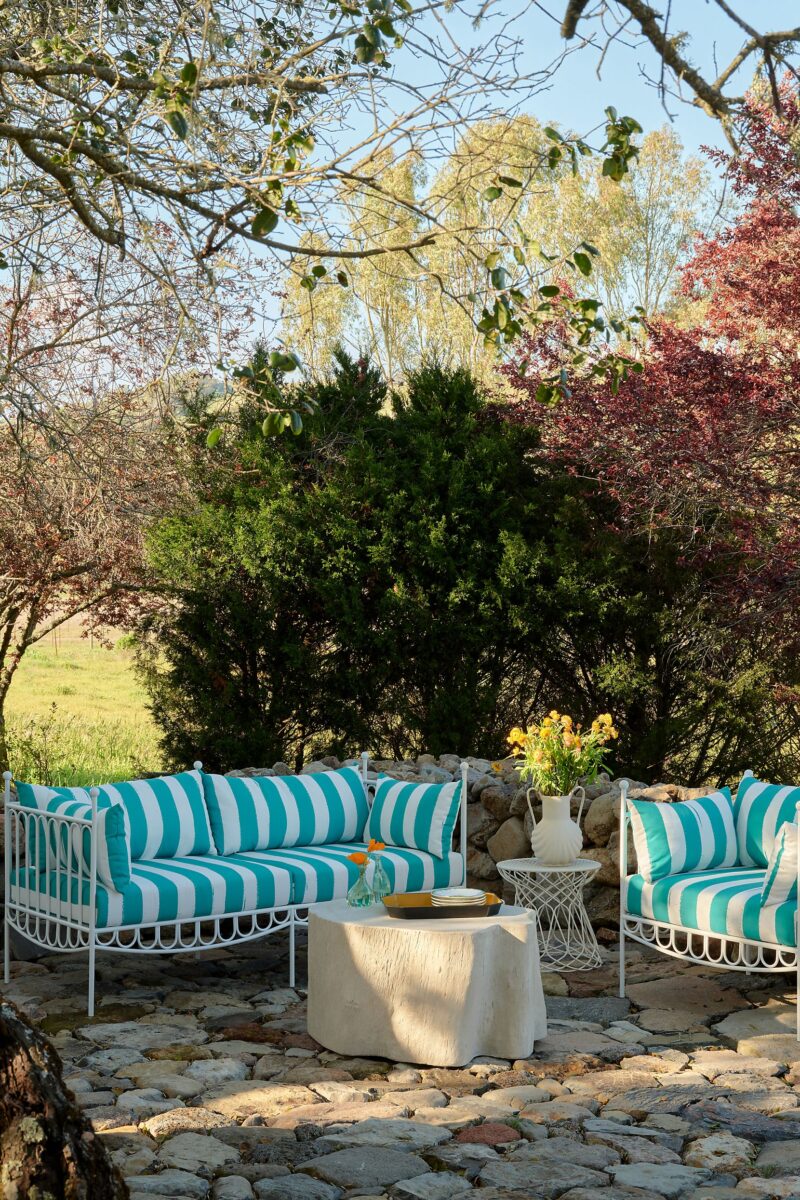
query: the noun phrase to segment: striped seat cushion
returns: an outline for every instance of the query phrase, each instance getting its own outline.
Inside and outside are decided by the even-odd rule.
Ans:
[[[740,784],[734,804],[734,809],[738,847],[738,861],[744,866],[766,868],[779,830],[786,823],[796,820],[796,807],[800,799],[800,787],[794,787],[765,783],[751,777],[745,777]]]
[[[216,854],[204,797],[200,771],[193,770],[159,778],[108,784],[100,788],[100,797],[123,804],[129,834],[131,859],[136,860]]]
[[[131,859],[123,808],[118,804],[113,804],[107,797],[99,796],[97,802],[96,836],[97,848],[97,879],[106,886],[118,890],[127,886],[130,881]],[[91,833],[85,826],[71,826],[61,822],[50,825],[50,846],[40,844],[38,854],[36,848],[38,828],[32,827],[28,834],[29,863],[34,859],[41,870],[49,866],[57,868],[66,862],[67,843],[71,842],[73,869],[77,869],[78,859],[82,859],[83,871],[89,873],[91,868]],[[82,788],[59,788],[17,782],[15,786],[20,805],[46,813],[92,820],[92,806],[89,792]]]
[[[650,882],[663,877],[689,871],[732,866],[737,863],[737,844],[731,790],[724,788],[705,797],[671,804],[629,798],[628,805],[639,873]]]
[[[96,913],[98,928],[111,928],[204,918],[284,907],[291,903],[292,871],[272,854],[259,853],[221,858],[217,856],[184,857],[169,859],[142,860],[132,863],[130,884],[120,893],[98,884],[96,892]],[[49,879],[49,893],[55,897],[57,891],[62,904],[67,901],[67,881],[64,873],[53,873]],[[84,882],[81,894],[81,916],[88,920],[89,886]],[[38,890],[46,890],[48,884],[42,874],[35,883],[29,876],[20,882],[34,883]],[[78,904],[77,881],[73,880],[71,902]]]
[[[347,857],[357,850],[367,851],[366,843],[329,845],[317,848],[306,847],[280,851],[280,861],[290,866],[294,877],[294,896],[296,904],[309,904],[343,898],[358,875],[358,866]],[[393,890],[399,892],[428,890],[436,886],[445,886],[463,883],[463,862],[460,854],[450,853],[444,860],[421,851],[391,847],[382,852],[380,857]],[[368,868],[367,878],[371,878],[371,869]]]
[[[336,770],[297,776],[233,777],[210,774],[203,774],[203,785],[216,847],[221,855],[229,855],[246,851],[342,842],[354,842],[362,837],[368,814],[368,804],[361,776],[356,768],[347,767]]]
[[[643,917],[704,932],[787,946],[795,946],[795,927],[796,901],[764,907],[760,900],[766,872],[756,869],[729,868],[722,870],[682,873],[650,882],[641,875],[632,876],[627,883],[627,912]]]
[[[459,807],[461,783],[425,784],[399,781],[379,775],[365,836],[382,842],[389,846],[421,850],[444,860],[451,850],[453,834]]]

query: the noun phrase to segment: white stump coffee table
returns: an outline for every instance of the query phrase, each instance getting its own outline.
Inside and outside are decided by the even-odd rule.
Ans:
[[[546,1037],[546,1013],[540,973],[535,915],[524,909],[504,906],[495,917],[412,920],[391,918],[381,903],[364,909],[350,907],[346,901],[334,901],[310,908],[308,930],[309,989],[308,994],[308,1032],[324,1046],[343,1055],[376,1057],[435,1066],[461,1066],[482,1054],[511,1060],[530,1056],[536,1040]]]

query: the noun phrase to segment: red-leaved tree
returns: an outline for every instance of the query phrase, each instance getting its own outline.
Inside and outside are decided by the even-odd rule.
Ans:
[[[587,380],[551,411],[536,404],[536,370],[522,378],[508,371],[515,386],[511,417],[542,423],[544,453],[563,461],[569,470],[599,482],[615,499],[620,522],[635,532],[678,539],[687,561],[713,564],[715,606],[731,627],[756,626],[784,650],[800,642],[800,219],[796,210],[800,197],[800,102],[796,91],[785,84],[781,115],[752,99],[749,110],[745,153],[723,164],[744,205],[732,224],[713,238],[700,238],[684,274],[684,292],[699,302],[700,320],[689,329],[662,320],[650,330],[642,374],[629,377],[615,394],[608,386]]]

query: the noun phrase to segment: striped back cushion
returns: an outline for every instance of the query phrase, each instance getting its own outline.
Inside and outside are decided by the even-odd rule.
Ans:
[[[100,787],[100,795],[112,803],[119,803],[123,805],[130,842],[131,860],[215,854],[200,772],[194,770],[160,778],[109,784]]]
[[[221,855],[258,850],[357,841],[361,840],[368,815],[368,804],[361,776],[356,768],[348,767],[336,770],[296,776],[263,776],[248,778],[203,774],[203,784],[216,847]]]
[[[451,849],[453,833],[458,813],[461,783],[425,784],[398,781],[381,776],[378,781],[367,827],[366,837],[382,841],[388,846],[403,847],[425,851],[441,859],[445,858]]]
[[[747,776],[741,782],[737,793],[734,807],[739,858],[742,866],[766,868],[778,833],[784,823],[795,821],[796,804],[800,801],[800,788],[766,783]]]
[[[131,882],[131,857],[125,822],[125,812],[119,804],[113,804],[106,798],[98,797],[96,831],[97,853],[97,879],[107,887],[120,891]],[[91,868],[91,835],[87,828],[59,823],[51,827],[50,844],[36,847],[36,829],[31,830],[28,847],[31,856],[42,870],[48,865],[56,867],[64,863],[71,842],[73,870],[77,868],[77,856],[82,858],[84,871],[87,879]],[[91,820],[92,812],[91,798],[87,790],[82,788],[51,787],[17,783],[16,788],[20,804],[43,812]]]
[[[761,899],[762,906],[773,906],[797,899],[798,851],[798,827],[796,823],[786,822],[779,831],[774,843],[762,888]]]
[[[737,847],[732,798],[728,787],[701,798],[671,804],[629,799],[628,804],[639,872],[647,882],[678,873],[711,868],[734,866],[737,862]]]

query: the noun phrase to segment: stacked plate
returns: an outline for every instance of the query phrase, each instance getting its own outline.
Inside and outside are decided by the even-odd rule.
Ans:
[[[466,904],[486,904],[486,893],[479,889],[460,887],[435,889],[431,893],[431,901],[433,906],[441,907],[454,906],[462,906]]]

